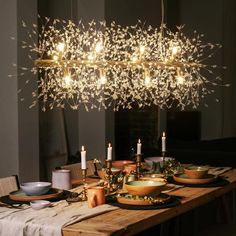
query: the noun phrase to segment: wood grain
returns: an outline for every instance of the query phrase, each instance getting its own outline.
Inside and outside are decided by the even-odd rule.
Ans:
[[[63,230],[63,236],[72,236],[85,235],[89,236],[100,235],[134,235],[140,232],[156,225],[164,222],[174,217],[198,207],[226,194],[236,188],[236,170],[231,170],[222,175],[231,183],[222,187],[200,188],[185,187],[174,191],[169,194],[181,197],[181,205],[176,206],[172,208],[165,209],[151,210],[132,210],[120,209],[97,216],[74,224],[66,227]]]

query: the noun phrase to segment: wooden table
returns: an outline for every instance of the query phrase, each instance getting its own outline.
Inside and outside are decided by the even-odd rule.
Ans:
[[[114,211],[97,216],[74,224],[63,228],[63,236],[92,235],[134,235],[142,231],[150,228],[154,226],[162,223],[170,219],[189,211],[202,205],[210,202],[217,198],[226,194],[236,189],[236,170],[231,170],[222,175],[230,182],[230,183],[222,187],[198,188],[185,187],[174,191],[169,194],[181,197],[181,204],[172,208],[152,210],[134,210],[118,209]]]

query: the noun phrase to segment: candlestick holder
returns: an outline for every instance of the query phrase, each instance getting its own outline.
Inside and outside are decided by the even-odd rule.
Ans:
[[[142,155],[140,154],[136,154],[136,179],[139,180],[140,178],[140,174],[142,162]]]
[[[86,181],[87,173],[87,169],[82,169],[82,173],[83,187],[82,198],[81,199],[82,201],[86,201],[87,199],[87,187],[86,189],[87,185]]]
[[[112,170],[111,172],[112,164],[112,160],[106,160],[106,178],[108,183],[107,187],[107,191],[108,195],[110,193],[112,189],[111,190],[112,175]]]

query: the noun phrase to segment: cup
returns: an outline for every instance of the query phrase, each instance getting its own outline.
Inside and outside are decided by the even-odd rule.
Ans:
[[[87,189],[88,206],[90,208],[91,208],[95,207],[99,205],[105,204],[105,191],[104,187],[96,186],[98,187],[92,187]]]
[[[69,170],[63,169],[59,169],[61,170],[53,170],[52,175],[52,187],[55,188],[61,189],[68,190],[72,188],[71,177],[71,171]]]

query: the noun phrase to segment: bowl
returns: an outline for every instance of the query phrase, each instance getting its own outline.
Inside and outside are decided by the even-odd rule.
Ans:
[[[136,170],[136,164],[128,164],[124,166],[124,172],[128,174],[132,173],[130,172],[135,172]]]
[[[159,156],[156,157],[148,157],[143,160],[148,164],[148,165],[151,169],[152,168],[153,162],[161,163],[160,164],[161,169],[163,166],[163,157]],[[165,161],[170,161],[175,159],[172,157],[165,157]]]
[[[162,190],[166,184],[167,183],[163,181],[159,181],[139,180],[140,181],[135,181],[127,182],[125,185],[126,189],[129,193],[133,195],[144,196],[155,195],[155,196],[161,193]]]
[[[43,200],[34,200],[36,201],[31,201],[30,204],[31,208],[35,210],[39,210],[47,207],[51,204],[49,201]]]
[[[97,172],[99,177],[104,180],[106,177],[106,169],[104,168],[102,169],[98,169]],[[119,173],[120,173],[121,170],[116,168],[113,168],[112,166],[111,171],[113,175],[115,175]]]
[[[205,177],[208,172],[209,168],[201,166],[191,166],[189,167],[185,167],[184,170],[185,173],[189,178],[194,179],[199,179]]]
[[[41,195],[45,194],[49,191],[51,187],[51,183],[49,182],[25,182],[27,183],[22,183],[20,186],[21,189],[25,194],[33,196],[36,195]]]
[[[167,182],[167,180],[165,179],[163,174],[147,174],[142,176],[141,175],[140,180],[152,181]]]
[[[112,166],[115,168],[119,168],[117,169],[123,170],[125,165],[130,164],[134,164],[134,161],[128,160],[115,160],[117,161],[112,161]]]

